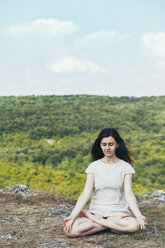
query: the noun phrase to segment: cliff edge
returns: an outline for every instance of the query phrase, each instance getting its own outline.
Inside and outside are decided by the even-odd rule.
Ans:
[[[150,192],[144,195],[137,196],[139,206],[142,212],[147,217],[148,224],[146,229],[133,234],[114,234],[108,230],[95,234],[84,237],[81,237],[73,239],[66,237],[63,231],[61,223],[63,218],[69,215],[75,203],[65,199],[64,199],[58,195],[47,193],[49,192],[41,192],[33,191],[22,185],[14,185],[9,188],[0,190],[0,248],[7,248],[11,247],[16,248],[54,248],[58,247],[65,248],[76,248],[74,247],[83,248],[89,247],[102,248],[128,247],[141,248],[155,247],[164,248],[165,246],[165,191],[157,190],[159,191]]]

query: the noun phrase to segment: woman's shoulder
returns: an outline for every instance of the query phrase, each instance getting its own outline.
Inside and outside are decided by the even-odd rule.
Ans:
[[[98,160],[91,162],[86,169],[85,173],[86,171],[86,173],[88,172],[91,173],[89,172],[93,173],[99,165],[100,163],[100,161]]]
[[[90,163],[88,167],[96,167],[100,165],[100,159],[98,160],[96,160]]]
[[[94,165],[100,164],[100,159],[96,160],[92,162],[90,163]]]
[[[120,164],[121,166],[124,171],[130,173],[128,172],[132,173],[135,173],[135,171],[132,165],[129,163],[121,159],[120,161],[122,162]]]

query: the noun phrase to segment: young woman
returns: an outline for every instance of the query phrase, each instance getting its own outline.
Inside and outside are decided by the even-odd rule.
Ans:
[[[68,237],[76,237],[90,234],[104,230],[109,228],[111,231],[120,233],[125,232],[135,232],[140,229],[144,229],[146,224],[146,219],[141,213],[137,205],[137,202],[132,189],[132,176],[135,172],[131,165],[132,161],[128,150],[124,141],[116,130],[112,128],[107,128],[102,130],[93,144],[91,153],[94,161],[86,168],[87,177],[84,189],[77,202],[70,216],[64,219],[63,222],[64,231]],[[90,206],[88,211],[82,210],[88,201],[92,192],[93,192]],[[131,209],[134,216],[131,215],[129,208]]]

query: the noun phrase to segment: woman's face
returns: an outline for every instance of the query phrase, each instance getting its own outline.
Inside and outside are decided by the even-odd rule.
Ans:
[[[103,153],[104,153],[105,156],[111,157],[115,155],[116,149],[118,146],[118,145],[115,139],[111,136],[107,137],[106,137],[101,140],[100,145],[101,148]]]

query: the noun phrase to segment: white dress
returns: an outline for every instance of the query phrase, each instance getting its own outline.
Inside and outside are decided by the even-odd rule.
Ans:
[[[135,172],[131,165],[123,160],[119,160],[118,162],[110,164],[102,162],[99,158],[99,160],[93,162],[89,165],[85,171],[85,173],[93,173],[94,175],[94,185],[92,197],[89,209],[89,213],[90,212],[94,214],[99,214],[105,217],[111,216],[115,216],[120,214],[120,212],[125,212],[130,214],[129,208],[125,198],[124,189],[124,176],[127,174],[134,174]]]

